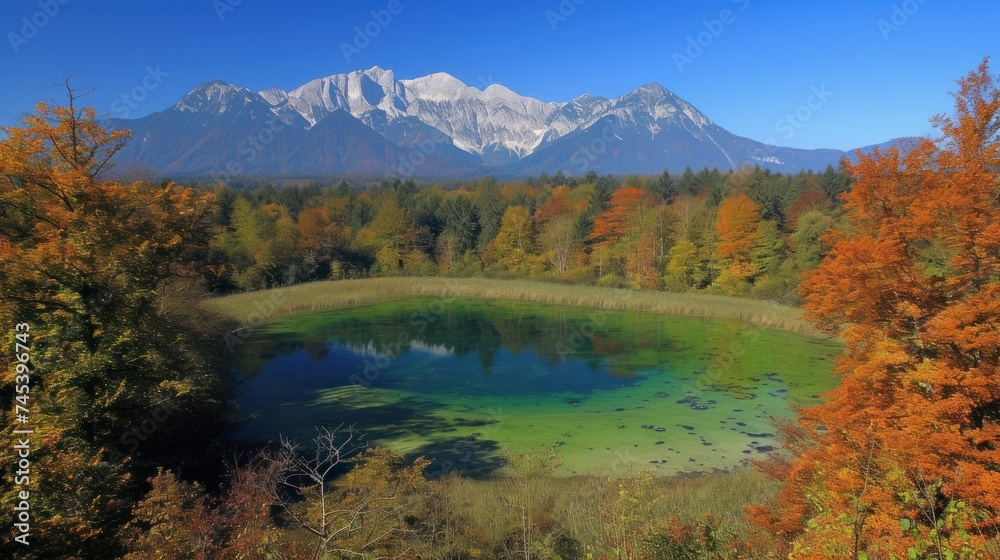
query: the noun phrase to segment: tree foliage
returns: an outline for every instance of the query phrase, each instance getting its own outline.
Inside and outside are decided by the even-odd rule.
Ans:
[[[817,269],[808,274],[801,286],[808,318],[827,331],[841,334],[849,347],[838,366],[843,380],[824,405],[804,411],[788,446],[797,454],[793,462],[771,466],[787,482],[776,510],[756,510],[757,521],[793,539],[795,557],[835,556],[857,558],[967,558],[985,554],[990,542],[995,555],[1000,519],[1000,309],[1000,203],[1000,94],[986,62],[959,81],[954,114],[933,119],[944,138],[936,144],[926,140],[905,153],[895,148],[874,151],[847,168],[857,181],[843,196],[851,229],[830,233],[825,240],[831,247]]]
[[[5,128],[0,152],[0,330],[12,341],[17,323],[30,325],[31,365],[35,371],[30,396],[31,424],[38,436],[31,457],[38,476],[32,478],[33,510],[41,538],[31,552],[45,558],[63,557],[70,550],[90,558],[112,557],[118,545],[115,532],[128,518],[131,501],[151,465],[165,461],[166,451],[178,449],[168,436],[182,437],[186,418],[202,417],[207,424],[215,417],[220,389],[189,320],[187,298],[200,297],[201,278],[213,274],[203,265],[213,227],[214,210],[210,193],[171,184],[125,183],[103,178],[112,155],[128,141],[127,133],[106,131],[95,120],[95,111],[76,107],[76,93],[70,88],[68,107],[50,107],[42,102],[20,127]],[[1,357],[4,418],[12,424],[15,372],[9,353]],[[136,429],[158,432],[158,445],[141,445]],[[14,504],[14,488],[4,485],[3,506]],[[8,466],[4,466],[4,480],[13,480]]]

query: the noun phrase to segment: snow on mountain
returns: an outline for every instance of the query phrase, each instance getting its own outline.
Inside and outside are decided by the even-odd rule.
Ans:
[[[299,112],[289,105],[289,101],[288,94],[282,90],[277,88],[272,88],[258,92],[259,96],[271,105],[271,109],[283,123],[299,128],[307,128],[312,125]]]
[[[422,78],[402,81],[408,95],[408,112],[449,135],[461,145],[475,153],[482,155],[502,147],[521,157],[531,152],[538,144],[542,136],[548,131],[547,120],[560,106],[556,103],[545,103],[533,98],[521,96],[502,86],[492,85],[483,90],[468,86],[448,74],[438,73]]]
[[[335,75],[311,81],[287,93],[288,105],[300,113],[312,126],[336,110],[343,109],[357,117],[377,108],[393,116],[405,115],[405,105],[400,98],[403,92],[400,83],[396,81],[392,70],[383,70],[376,66],[369,70]]]
[[[521,158],[569,133],[585,129],[609,114],[617,115],[624,122],[645,127],[654,137],[665,125],[659,121],[674,122],[691,129],[702,129],[715,124],[692,106],[656,84],[649,84],[623,97],[611,99],[586,95],[568,102],[546,102],[520,95],[501,85],[493,84],[482,90],[467,85],[451,75],[441,72],[419,78],[397,81],[393,72],[376,67],[367,70],[335,75],[311,81],[287,93],[273,89],[260,92],[261,96],[274,106],[276,113],[289,123],[288,113],[295,110],[311,127],[336,110],[343,109],[366,123],[389,123],[409,115],[449,136],[454,146],[494,163],[500,160]],[[384,112],[385,118],[373,117],[368,113],[376,110]]]
[[[244,87],[232,85],[221,81],[214,81],[198,86],[178,101],[174,107],[182,112],[212,112],[221,113],[252,104],[261,98]]]
[[[522,156],[530,152],[549,129],[545,121],[561,106],[518,95],[503,86],[493,85],[483,90],[476,89],[445,73],[437,73],[417,79],[397,81],[392,71],[376,67],[367,70],[335,75],[311,81],[287,93],[280,90],[266,90],[260,93],[279,111],[287,107],[297,112],[312,126],[336,110],[342,109],[365,122],[380,121],[368,115],[373,111],[383,111],[388,123],[407,116],[414,117],[451,137],[455,146],[472,153],[480,155],[500,147]]]
[[[288,101],[288,94],[279,88],[270,88],[272,89],[263,90],[257,93],[273,106],[280,106],[286,104]]]
[[[135,130],[139,140],[122,153],[134,162],[178,173],[203,173],[218,167],[234,167],[235,173],[377,173],[435,176],[470,176],[488,169],[511,174],[529,174],[562,170],[569,172],[658,173],[687,166],[737,169],[746,162],[782,171],[822,168],[845,154],[836,150],[798,150],[767,145],[730,134],[686,101],[654,82],[616,98],[583,95],[567,102],[543,102],[495,84],[479,90],[444,72],[413,79],[397,80],[393,72],[377,67],[315,79],[289,91],[273,88],[255,93],[243,87],[216,81],[197,86],[171,108],[138,120],[122,121],[118,126]],[[243,163],[244,154],[252,155],[255,161]]]

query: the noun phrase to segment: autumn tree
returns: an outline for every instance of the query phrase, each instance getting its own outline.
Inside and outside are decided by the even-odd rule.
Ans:
[[[601,214],[595,221],[593,229],[589,237],[595,244],[596,249],[606,248],[615,245],[624,235],[638,228],[641,213],[650,203],[647,193],[637,188],[623,188],[614,192],[611,198],[608,210]]]
[[[787,444],[797,457],[787,464],[776,458],[771,470],[787,483],[775,508],[754,510],[757,521],[793,540],[793,557],[888,558],[980,558],[1000,555],[1000,334],[1000,226],[996,218],[1000,213],[1000,92],[986,62],[959,81],[954,114],[932,120],[944,135],[940,142],[923,141],[904,154],[895,147],[862,155],[847,168],[857,181],[843,197],[851,229],[827,235],[830,250],[801,286],[808,318],[827,332],[840,333],[848,347],[837,365],[843,379],[826,404],[804,411]]]
[[[399,271],[402,266],[402,259],[406,251],[406,236],[411,224],[404,208],[400,207],[395,195],[390,192],[384,192],[377,196],[374,201],[375,212],[373,220],[362,230],[358,232],[356,242],[374,253],[381,272],[386,273],[393,273]]]
[[[99,559],[119,557],[115,530],[125,522],[145,469],[165,459],[163,455],[196,443],[187,418],[211,425],[210,404],[218,402],[219,382],[212,372],[191,318],[190,298],[197,297],[214,211],[210,194],[169,184],[125,183],[101,178],[115,153],[128,142],[128,133],[101,128],[95,110],[77,107],[79,97],[69,87],[69,105],[59,108],[41,102],[21,127],[5,128],[0,152],[0,330],[12,341],[16,331],[29,335],[33,376],[29,407],[36,436],[32,453],[32,527],[37,536],[28,557],[53,558],[74,556]],[[1,357],[4,420],[14,425],[12,396],[17,373],[8,353]],[[144,423],[156,425],[155,444],[141,444],[132,431]],[[12,485],[3,484],[2,501],[8,510],[15,501]],[[5,469],[2,480],[12,481],[12,473]]]
[[[785,229],[791,231],[795,231],[801,216],[806,213],[824,208],[830,205],[830,201],[825,192],[818,188],[810,188],[803,191],[789,207],[785,210]]]
[[[626,262],[632,252],[634,259],[639,251],[649,250],[649,247],[636,247],[635,242],[644,232],[643,224],[646,211],[654,205],[652,196],[640,189],[634,187],[617,189],[612,195],[607,209],[596,218],[588,239],[593,243],[592,260],[598,267],[598,274],[601,278],[607,275],[619,275],[624,277]]]
[[[716,283],[722,290],[733,294],[742,293],[746,286],[758,273],[759,269],[753,253],[761,235],[761,219],[758,205],[745,194],[739,193],[723,200],[719,207],[716,225],[718,240],[715,250],[717,258],[721,261],[722,271]]]
[[[630,286],[634,288],[654,289],[659,287],[661,278],[659,272],[667,255],[666,248],[670,230],[666,209],[659,204],[641,211],[641,217],[638,230],[627,236],[626,273]]]
[[[578,231],[578,217],[571,214],[567,214],[554,217],[546,222],[539,237],[545,257],[557,274],[561,276],[566,274],[573,267],[582,244]]]
[[[534,219],[545,259],[552,265],[558,275],[565,275],[578,258],[578,254],[582,247],[582,240],[579,230],[580,217],[589,204],[585,198],[574,197],[571,189],[564,184],[554,188],[550,195],[535,212]]]
[[[312,560],[315,556],[315,550],[290,532],[281,529],[272,515],[274,490],[278,477],[269,464],[258,457],[247,464],[232,468],[227,477],[224,490],[215,496],[207,492],[201,483],[184,481],[172,472],[161,469],[150,480],[151,489],[133,511],[133,518],[123,532],[128,544],[128,553],[124,560],[160,560],[166,558],[201,560],[242,560],[264,558],[280,558],[284,560]]]
[[[220,544],[216,534],[220,521],[219,512],[208,505],[208,499],[201,484],[183,482],[171,473],[162,471],[150,481],[152,488],[135,510],[135,520],[130,527],[130,536],[134,539],[131,553],[125,556],[125,560],[151,560],[163,558],[182,558],[194,560],[211,560],[219,555]]]
[[[442,231],[438,245],[439,260],[445,270],[450,269],[456,260],[464,256],[475,248],[480,227],[476,212],[476,207],[468,194],[459,194],[443,200],[437,210],[437,215],[442,224]]]
[[[294,280],[336,278],[343,276],[343,270],[334,270],[343,261],[352,260],[350,244],[352,238],[350,230],[342,218],[343,211],[334,211],[333,216],[327,207],[309,207],[301,210],[296,220],[297,238],[295,257],[297,261],[292,269],[296,272]]]
[[[296,226],[301,248],[306,251],[316,251],[330,243],[333,232],[333,222],[325,208],[307,208],[300,212],[296,221]]]
[[[685,239],[692,241],[698,237],[698,226],[706,221],[706,204],[705,197],[686,194],[678,197],[668,206],[668,212],[678,239]]]
[[[314,544],[315,558],[326,558],[330,555],[364,556],[368,554],[394,558],[404,557],[407,550],[404,536],[409,532],[404,515],[416,505],[416,497],[425,482],[422,472],[430,462],[422,458],[408,464],[399,456],[383,448],[370,448],[358,443],[357,436],[349,429],[320,429],[308,448],[284,439],[278,449],[262,455],[275,477],[273,498],[283,511],[289,522],[309,534]],[[348,472],[335,476],[346,466],[352,466]]]
[[[665,283],[668,289],[677,290],[685,290],[696,286],[700,279],[699,269],[700,267],[699,250],[693,243],[686,238],[682,238],[673,245],[669,251],[669,259],[665,269]]]
[[[476,213],[476,219],[479,226],[479,233],[476,246],[483,252],[487,245],[497,236],[502,224],[502,218],[506,209],[509,205],[502,195],[496,181],[491,178],[480,180],[473,193],[472,198]]]
[[[369,223],[358,231],[354,242],[366,251],[374,255],[377,266],[377,272],[384,274],[425,274],[432,271],[433,265],[430,256],[434,248],[434,243],[430,229],[415,219],[416,212],[412,206],[405,206],[398,201],[402,193],[392,190],[384,190],[375,196],[373,203],[373,217]]]
[[[500,267],[502,270],[514,273],[527,273],[530,268],[530,262],[536,239],[535,229],[531,217],[530,210],[524,206],[509,206],[505,211],[501,221],[501,228],[497,235],[488,245],[483,254],[483,260],[487,265]]]

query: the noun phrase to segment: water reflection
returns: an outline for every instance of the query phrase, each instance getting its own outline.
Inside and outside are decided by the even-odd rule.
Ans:
[[[483,477],[496,467],[499,448],[509,445],[516,453],[549,446],[563,455],[565,473],[602,471],[600,453],[610,453],[664,473],[725,468],[769,445],[761,440],[771,432],[766,416],[791,414],[787,401],[808,405],[836,382],[828,373],[837,345],[787,333],[760,330],[736,323],[630,312],[596,312],[590,309],[501,302],[414,299],[363,308],[288,317],[256,333],[234,366],[251,375],[237,399],[245,414],[256,416],[235,429],[232,437],[253,445],[284,435],[306,434],[318,425],[352,424],[376,441],[415,455],[433,456],[438,464]]]

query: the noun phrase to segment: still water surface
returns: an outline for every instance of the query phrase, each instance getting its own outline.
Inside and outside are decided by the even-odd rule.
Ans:
[[[237,398],[242,417],[250,418],[233,430],[232,438],[251,447],[285,436],[308,442],[318,426],[352,425],[370,441],[412,456],[433,457],[430,476],[456,471],[472,476],[485,476],[498,467],[501,448],[517,453],[551,449],[563,461],[556,474],[630,475],[644,468],[660,475],[729,469],[776,446],[769,416],[791,416],[794,407],[820,403],[820,394],[837,384],[831,372],[839,344],[792,333],[762,329],[731,321],[526,303],[427,298],[417,298],[354,309],[300,314],[286,317],[261,328],[239,350],[235,368],[248,375]]]

